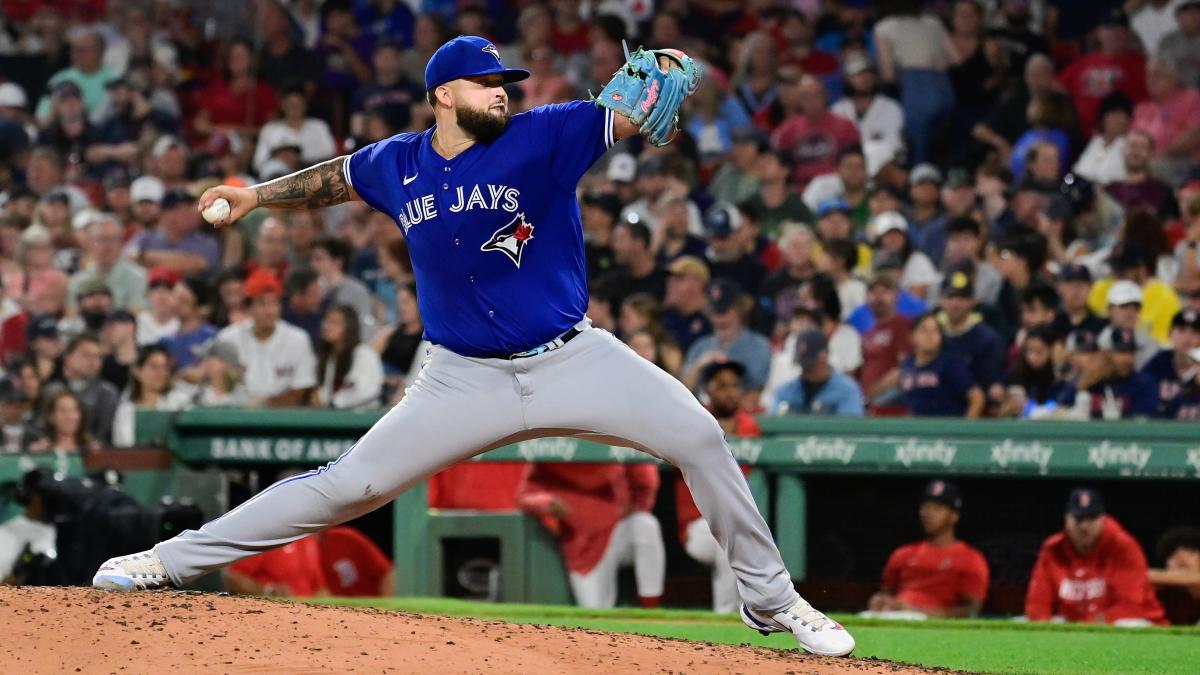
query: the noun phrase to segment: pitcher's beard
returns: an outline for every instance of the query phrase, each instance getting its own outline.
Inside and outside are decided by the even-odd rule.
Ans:
[[[495,140],[505,131],[509,118],[507,114],[501,117],[494,115],[486,110],[463,107],[459,107],[455,110],[457,124],[464,130],[471,134],[479,143],[490,144]]]

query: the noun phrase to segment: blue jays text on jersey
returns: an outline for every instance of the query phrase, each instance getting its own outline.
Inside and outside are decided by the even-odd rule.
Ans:
[[[432,150],[432,131],[401,134],[358,150],[347,161],[345,175],[357,194],[371,206],[392,216],[405,234],[416,280],[419,305],[427,339],[465,356],[482,356],[525,351],[557,337],[583,319],[587,306],[586,266],[581,218],[575,192],[579,178],[613,144],[613,113],[587,101],[542,106],[512,117],[505,132],[491,144],[476,143],[449,161]]]

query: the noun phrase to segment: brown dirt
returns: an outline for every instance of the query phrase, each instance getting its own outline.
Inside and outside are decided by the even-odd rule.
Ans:
[[[78,588],[0,588],[0,662],[9,673],[347,673],[461,673],[538,675],[567,673],[710,674],[744,673],[756,675],[796,673],[824,675],[836,673],[907,675],[932,671],[877,660],[831,659],[803,655],[798,652],[712,644],[598,632],[375,610],[300,605],[262,599],[175,591],[121,594]]]

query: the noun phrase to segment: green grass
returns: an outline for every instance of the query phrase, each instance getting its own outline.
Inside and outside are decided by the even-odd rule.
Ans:
[[[997,620],[900,622],[846,616],[837,616],[853,633],[858,643],[855,656],[874,657],[910,663],[989,673],[1075,674],[1080,673],[1159,674],[1200,672],[1200,629],[1187,627],[1143,629],[1124,629],[1087,625],[1034,625]],[[736,616],[697,611],[620,609],[612,610],[585,610],[577,607],[479,603],[437,598],[403,598],[349,599],[340,598],[319,600],[331,604],[370,607],[447,616],[466,616],[523,623],[589,628],[598,630],[723,643],[794,649],[797,643],[786,635],[763,636],[742,626]]]

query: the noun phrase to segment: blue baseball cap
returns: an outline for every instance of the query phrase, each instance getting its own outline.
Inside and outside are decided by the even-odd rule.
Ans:
[[[483,38],[475,36],[458,36],[442,45],[429,60],[425,73],[425,82],[427,91],[453,80],[461,78],[501,74],[505,83],[516,82],[528,78],[531,73],[522,69],[505,69],[498,50],[492,43]]]
[[[823,200],[818,204],[817,213],[818,218],[822,218],[831,213],[835,212],[850,213],[850,207],[843,197],[830,197]]]

